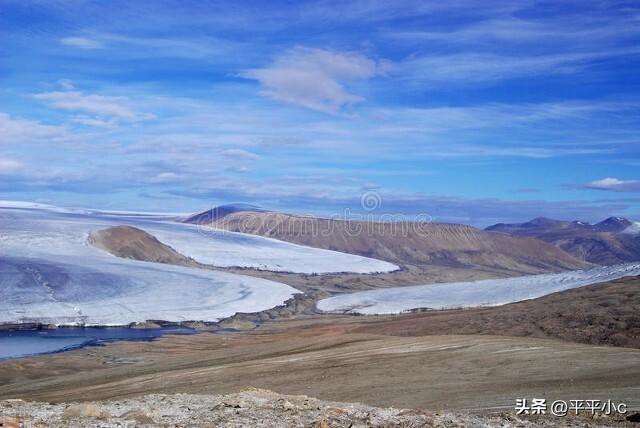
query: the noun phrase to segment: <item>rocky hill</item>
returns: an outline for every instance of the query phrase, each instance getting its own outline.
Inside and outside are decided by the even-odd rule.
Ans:
[[[550,243],[562,249],[580,259],[593,263],[606,265],[636,261],[640,261],[640,229],[638,229],[638,223],[634,223],[627,219],[619,217],[611,217],[603,221],[595,224],[577,221],[563,221],[544,218],[537,218],[525,223],[511,224],[498,224],[488,227],[486,231],[501,232],[512,236],[529,237],[536,238]]]

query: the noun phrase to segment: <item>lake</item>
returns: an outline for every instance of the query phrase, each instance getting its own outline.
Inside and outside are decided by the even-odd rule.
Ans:
[[[0,331],[0,360],[14,358],[66,351],[87,346],[95,346],[117,340],[144,341],[149,341],[167,334],[196,334],[195,330],[182,327],[168,327],[148,329],[136,329],[119,327],[99,328],[101,327],[75,328],[62,328],[47,330],[30,330]]]

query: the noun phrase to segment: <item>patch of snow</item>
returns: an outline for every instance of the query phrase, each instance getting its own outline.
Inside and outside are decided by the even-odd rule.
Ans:
[[[572,271],[550,274],[535,275],[511,278],[425,285],[365,291],[340,295],[321,300],[317,305],[318,309],[327,312],[343,312],[365,314],[387,314],[400,313],[419,308],[438,309],[446,309],[501,305],[540,297],[557,292],[621,278],[627,276],[640,276],[640,263],[630,263],[615,266],[599,267],[587,270]]]
[[[625,234],[634,235],[640,235],[640,222],[634,222],[633,224],[624,229],[621,233]]]

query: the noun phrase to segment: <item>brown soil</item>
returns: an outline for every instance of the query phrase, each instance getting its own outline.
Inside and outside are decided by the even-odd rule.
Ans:
[[[166,337],[151,343],[116,343],[97,348],[87,348],[62,354],[0,362],[0,398],[19,398],[49,401],[79,401],[118,398],[155,393],[193,393],[216,394],[236,392],[247,386],[270,389],[280,393],[312,395],[322,399],[365,403],[371,405],[410,408],[477,410],[513,410],[516,397],[543,397],[549,400],[583,398],[623,401],[633,410],[640,406],[637,386],[640,382],[640,350],[589,346],[546,339],[487,336],[439,336],[401,337],[353,332],[352,318],[343,320],[335,319],[326,325],[315,320],[312,325],[305,322],[276,323],[255,331],[236,334],[212,334]]]

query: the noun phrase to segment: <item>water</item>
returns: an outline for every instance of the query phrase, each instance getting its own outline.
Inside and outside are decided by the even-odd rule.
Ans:
[[[182,327],[172,327],[148,329],[135,329],[118,327],[108,328],[96,328],[62,328],[51,330],[0,331],[0,360],[28,356],[66,351],[87,346],[94,346],[117,340],[149,341],[166,334],[195,334],[195,330]]]

